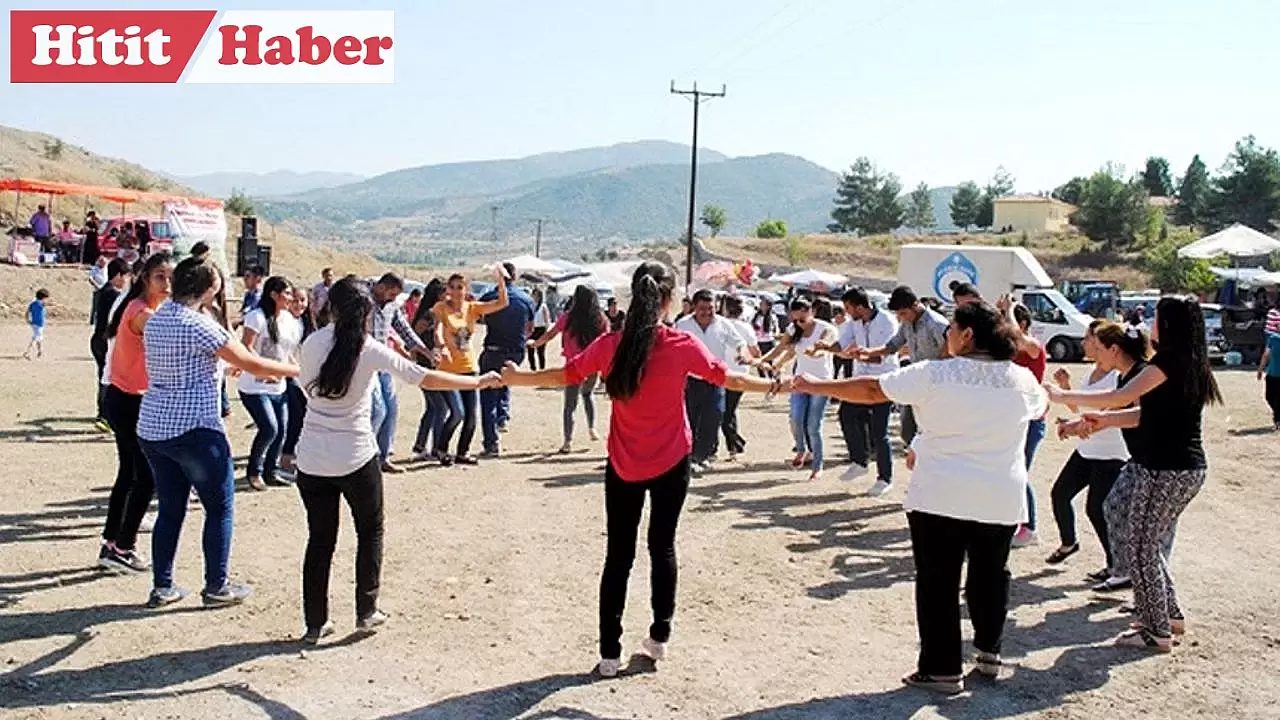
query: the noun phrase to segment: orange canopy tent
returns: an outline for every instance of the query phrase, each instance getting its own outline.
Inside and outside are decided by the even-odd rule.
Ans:
[[[54,182],[35,179],[11,178],[0,180],[0,191],[58,196],[71,195],[94,197],[124,205],[139,202],[149,202],[158,203],[182,201],[208,207],[220,207],[224,204],[221,200],[164,193],[139,191],[113,187]]]

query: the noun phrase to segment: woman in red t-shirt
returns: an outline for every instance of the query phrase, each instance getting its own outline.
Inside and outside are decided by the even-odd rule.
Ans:
[[[1047,356],[1041,343],[1029,334],[1032,320],[1029,310],[1024,305],[1016,304],[1012,306],[1012,316],[1019,331],[1017,335],[1017,353],[1013,359],[1014,363],[1030,370],[1038,382],[1043,384],[1047,365]],[[1027,487],[1028,522],[1016,531],[1013,541],[1013,547],[1017,548],[1038,544],[1037,527],[1036,494],[1029,476]],[[1030,420],[1025,448],[1025,457],[1026,467],[1029,472],[1038,447],[1045,437],[1046,431],[1046,423],[1045,416]]]
[[[634,558],[638,527],[647,492],[652,498],[648,544],[651,559],[654,620],[641,648],[652,660],[663,660],[674,614],[677,570],[674,543],[677,524],[690,481],[692,439],[684,404],[685,379],[691,375],[732,390],[777,393],[782,387],[781,381],[754,377],[731,371],[691,334],[664,326],[661,321],[669,313],[676,281],[670,271],[660,263],[646,262],[636,269],[631,284],[632,300],[623,330],[599,337],[577,355],[566,359],[565,367],[528,372],[509,362],[503,372],[505,384],[550,387],[579,385],[594,373],[603,374],[612,404],[605,482],[605,506],[608,537],[607,554],[601,585],[599,674],[611,678],[620,668],[622,623],[627,583]]]

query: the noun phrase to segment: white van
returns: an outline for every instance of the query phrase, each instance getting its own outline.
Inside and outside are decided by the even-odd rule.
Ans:
[[[975,285],[983,297],[992,302],[1009,292],[1030,311],[1033,321],[1030,334],[1044,344],[1050,359],[1059,362],[1083,358],[1083,341],[1092,318],[1082,313],[1060,292],[1034,256],[1026,248],[953,245],[904,245],[901,249],[898,271],[899,282],[910,287],[921,297],[934,297],[948,305],[952,303],[950,284],[957,281]]]

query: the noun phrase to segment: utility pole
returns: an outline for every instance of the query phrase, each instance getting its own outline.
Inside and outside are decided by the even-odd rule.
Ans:
[[[533,221],[536,225],[535,252],[535,257],[540,259],[540,253],[543,224],[546,218],[538,218]]]
[[[699,109],[702,102],[708,99],[725,97],[727,87],[723,85],[719,92],[699,91],[695,82],[691,90],[677,90],[673,79],[670,89],[670,93],[691,97],[693,101],[693,120],[689,201],[687,229],[686,278],[686,289],[692,284],[694,231],[696,214],[696,194],[698,143]]]

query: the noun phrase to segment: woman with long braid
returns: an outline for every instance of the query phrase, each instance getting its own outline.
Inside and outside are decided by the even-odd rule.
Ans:
[[[732,372],[692,335],[665,326],[661,320],[670,313],[675,285],[673,274],[660,263],[646,262],[637,267],[631,282],[632,300],[623,331],[600,336],[582,352],[568,359],[565,366],[530,373],[508,362],[502,377],[508,385],[559,387],[579,385],[595,373],[603,374],[612,405],[604,488],[608,542],[599,603],[601,676],[614,677],[620,669],[622,621],[627,585],[634,558],[638,527],[647,494],[652,498],[648,544],[651,561],[653,622],[641,648],[653,660],[665,659],[675,607],[677,568],[674,543],[677,524],[690,482],[692,438],[684,405],[685,378],[692,375],[737,391],[778,392],[783,383]]]
[[[299,443],[297,483],[307,515],[308,539],[303,569],[304,641],[314,644],[334,631],[328,616],[328,587],[339,522],[340,498],[350,506],[357,536],[355,604],[358,630],[371,631],[385,623],[388,616],[378,609],[383,529],[383,486],[379,451],[371,420],[372,394],[382,371],[430,391],[476,390],[501,384],[495,372],[481,376],[451,374],[423,368],[371,338],[367,330],[374,305],[369,289],[359,279],[349,275],[330,287],[327,304],[333,321],[309,337],[302,347],[299,381],[308,396],[308,409]]]
[[[1129,482],[1115,486],[1105,505],[1118,564],[1128,569],[1134,588],[1135,627],[1116,640],[1117,645],[1170,653],[1173,633],[1185,631],[1185,617],[1179,605],[1164,546],[1178,519],[1205,482],[1207,463],[1202,440],[1202,415],[1205,404],[1221,404],[1222,398],[1208,360],[1203,313],[1194,298],[1166,297],[1158,302],[1151,336],[1158,349],[1144,370],[1124,387],[1111,391],[1067,391],[1049,385],[1050,396],[1057,403],[1101,409],[1063,426],[1059,434],[1087,437],[1109,428],[1136,428],[1143,452],[1126,467]],[[1137,408],[1121,409],[1130,405],[1141,401]]]

